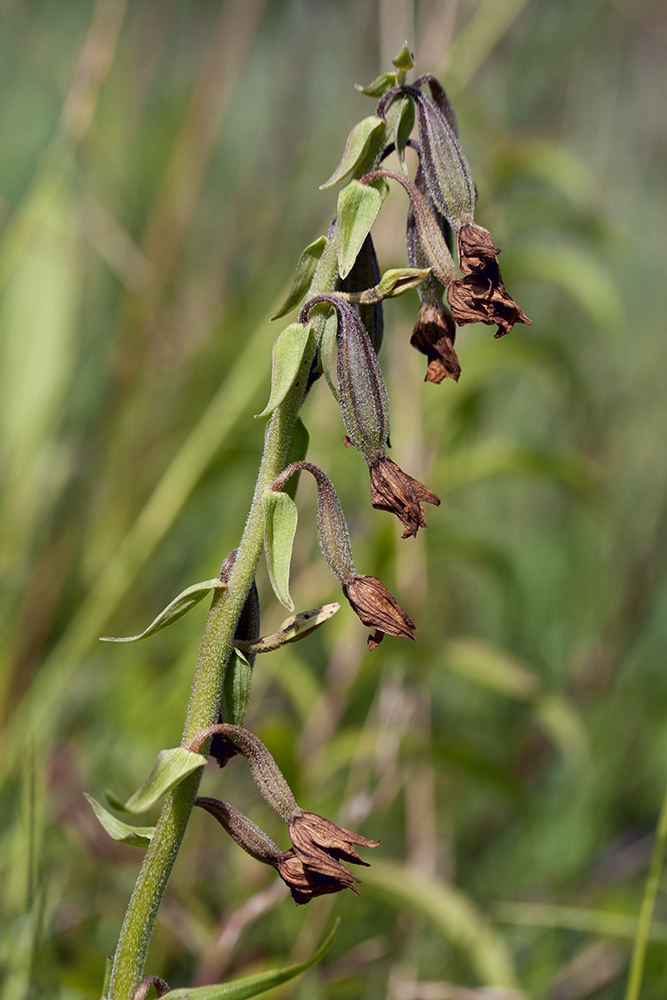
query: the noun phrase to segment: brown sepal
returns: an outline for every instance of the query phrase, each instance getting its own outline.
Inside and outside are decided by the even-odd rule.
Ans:
[[[309,865],[305,865],[293,849],[284,853],[282,859],[274,865],[276,870],[289,889],[296,904],[300,905],[308,903],[311,899],[323,895],[330,894],[349,888],[358,895],[356,884],[359,880],[350,874],[345,867],[337,862],[333,862],[340,871],[323,873],[322,871],[311,869]]]
[[[423,301],[420,307],[416,324],[409,343],[428,358],[428,363],[425,380],[438,384],[448,377],[458,381],[461,371],[460,365],[453,346],[455,337],[456,327],[451,314],[441,301]]]
[[[368,637],[369,649],[375,648],[386,634],[414,639],[412,632],[417,628],[405,611],[401,608],[381,581],[375,577],[356,575],[343,586],[343,591],[356,614],[365,625],[376,630],[373,636]]]
[[[447,288],[447,299],[457,325],[480,322],[490,325],[497,324],[498,328],[495,337],[500,337],[510,332],[516,322],[532,326],[532,321],[524,314],[518,304],[511,299],[507,292],[500,276],[498,265],[490,262],[482,272],[467,275],[463,278],[455,281]]]
[[[297,856],[309,870],[325,875],[329,875],[342,869],[341,874],[353,878],[341,864],[341,860],[358,865],[368,866],[355,849],[355,845],[371,848],[378,847],[379,841],[370,840],[337,825],[316,813],[302,811],[288,821],[288,832]]]
[[[462,226],[457,234],[457,242],[458,264],[460,269],[464,274],[475,273],[483,270],[489,262],[497,263],[497,256],[501,251],[495,244],[489,231],[473,223],[467,223]]]
[[[422,504],[426,502],[438,506],[440,501],[436,494],[401,470],[399,466],[385,455],[369,466],[371,499],[373,508],[395,513],[404,528],[403,537],[416,536],[418,529],[426,526]]]

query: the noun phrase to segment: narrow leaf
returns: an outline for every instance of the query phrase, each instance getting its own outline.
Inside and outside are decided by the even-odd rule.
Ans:
[[[137,791],[124,803],[112,793],[106,791],[105,796],[114,808],[131,813],[142,813],[150,808],[193,772],[206,764],[206,757],[181,747],[160,751],[150,775]]]
[[[332,187],[345,177],[357,164],[363,157],[370,144],[372,137],[386,127],[383,119],[376,116],[371,116],[364,119],[354,126],[348,137],[341,161],[332,175],[319,189],[323,190]]]
[[[265,519],[264,537],[266,558],[271,583],[276,596],[287,609],[294,612],[294,605],[289,592],[289,575],[293,542],[297,524],[298,514],[296,506],[291,498],[285,493],[267,490],[263,499]]]
[[[165,1000],[224,1000],[247,1000],[292,979],[301,974],[321,960],[331,947],[338,929],[339,921],[337,921],[332,931],[311,958],[301,963],[281,969],[269,971],[229,983],[173,990],[165,994]]]
[[[388,186],[384,178],[380,178],[368,184],[363,184],[353,178],[341,191],[338,200],[338,251],[339,271],[342,279],[348,275],[382,205],[388,194]]]
[[[377,98],[381,97],[385,92],[397,84],[397,73],[384,73],[375,78],[371,83],[365,86],[357,84],[354,85],[356,90],[365,95],[370,97]]]
[[[154,620],[143,632],[137,635],[126,637],[101,637],[100,641],[113,642],[134,642],[153,635],[172,624],[190,611],[195,605],[201,601],[210,590],[223,589],[227,586],[217,578],[192,585],[179,594]]]
[[[310,331],[310,324],[292,323],[279,336],[273,346],[272,359],[272,381],[270,397],[265,409],[255,416],[259,418],[270,415],[282,401],[293,384],[301,363]]]
[[[146,848],[150,841],[154,832],[155,827],[134,827],[123,822],[107,811],[102,805],[89,795],[84,793],[85,797],[90,804],[99,822],[110,837],[114,840],[134,846]]]
[[[324,248],[326,244],[326,237],[322,236],[304,249],[298,261],[292,286],[284,303],[276,313],[272,316],[271,320],[277,319],[287,314],[298,305],[308,290]]]

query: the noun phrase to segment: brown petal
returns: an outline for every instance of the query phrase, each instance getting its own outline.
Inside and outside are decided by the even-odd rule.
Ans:
[[[284,854],[282,859],[275,866],[278,873],[288,887],[296,904],[299,905],[307,903],[317,896],[334,893],[349,888],[358,895],[356,885],[359,881],[341,865],[337,867],[342,870],[333,874],[320,872],[311,868],[303,863],[294,850],[290,850]]]
[[[343,586],[343,591],[355,612],[364,624],[377,630],[374,636],[368,639],[369,648],[373,648],[382,640],[378,633],[386,634],[414,639],[412,632],[417,629],[408,615],[398,604],[381,581],[375,577],[358,575]]]
[[[518,304],[508,296],[497,265],[488,264],[482,272],[468,275],[452,283],[447,290],[447,298],[454,318],[458,325],[476,322],[481,322],[490,325],[497,324],[498,329],[494,337],[500,337],[510,332],[516,322],[532,325],[532,321],[524,314]]]
[[[341,859],[349,863],[368,866],[367,862],[363,861],[356,850],[354,845],[372,848],[379,846],[379,841],[372,841],[337,825],[318,814],[303,811],[288,822],[288,831],[296,854],[308,868],[325,873],[337,870]],[[332,869],[332,862],[337,867]]]
[[[495,244],[489,231],[473,223],[468,223],[461,227],[457,235],[458,264],[461,271],[465,274],[482,271],[489,262],[497,262],[497,256],[501,251]]]
[[[428,358],[428,364],[425,380],[438,384],[448,377],[458,381],[461,370],[457,356],[453,346],[455,337],[456,327],[450,312],[439,300],[423,301],[419,311],[417,321],[409,343]]]
[[[423,511],[422,503],[427,502],[438,506],[440,501],[436,494],[408,475],[385,455],[369,467],[370,477],[372,506],[376,509],[384,510],[396,514],[404,528],[403,538],[416,535],[419,527],[426,527]]]

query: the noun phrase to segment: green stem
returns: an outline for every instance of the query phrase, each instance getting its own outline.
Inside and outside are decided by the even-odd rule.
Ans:
[[[658,823],[654,847],[649,867],[634,945],[625,1000],[638,1000],[640,993],[650,932],[650,927],[659,885],[661,871],[667,840],[667,790],[665,791]]]
[[[235,628],[254,577],[263,546],[263,530],[262,495],[283,469],[299,411],[304,399],[306,385],[324,318],[322,310],[315,310],[311,320],[313,329],[296,379],[286,397],[273,414],[265,435],[265,443],[253,500],[227,589],[215,593],[208,615],[200,648],[182,741],[186,747],[197,733],[214,722],[220,704],[226,665],[231,651]],[[201,768],[178,785],[166,800],[128,905],[117,948],[108,996],[109,1000],[132,1000],[144,973],[145,961],[157,912],[187,827],[202,775]],[[328,240],[310,289],[312,295],[332,290],[337,274],[336,237]]]

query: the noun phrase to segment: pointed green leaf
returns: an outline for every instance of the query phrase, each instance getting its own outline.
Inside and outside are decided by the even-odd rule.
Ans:
[[[392,64],[401,72],[406,72],[412,70],[415,64],[413,56],[406,41],[397,55],[392,61]]]
[[[252,681],[252,667],[245,653],[236,647],[232,652],[225,673],[221,708],[223,721],[242,727],[248,707]],[[251,653],[258,652],[253,647]],[[248,645],[254,647],[254,642]]]
[[[341,161],[332,175],[319,189],[323,190],[332,187],[350,173],[365,154],[371,143],[372,137],[384,131],[385,125],[384,120],[375,116],[369,116],[355,125],[348,137]]]
[[[280,602],[291,611],[294,611],[294,605],[289,592],[289,575],[293,542],[297,524],[298,514],[296,506],[291,498],[285,493],[266,490],[263,500],[265,519],[264,540],[267,565],[273,590]]]
[[[111,838],[120,842],[139,847],[147,848],[156,827],[135,827],[127,824],[118,819],[106,810],[92,797],[84,792],[85,797],[90,804],[99,822]]]
[[[396,129],[395,139],[396,151],[401,165],[405,170],[405,149],[414,127],[415,121],[415,110],[414,103],[411,98],[406,97],[402,100],[399,120]]]
[[[321,236],[304,249],[297,264],[294,279],[289,293],[284,303],[280,308],[270,319],[274,320],[280,318],[288,313],[298,305],[308,290],[327,240],[325,236]]]
[[[142,633],[128,637],[101,637],[99,641],[112,642],[134,642],[153,635],[172,624],[190,611],[196,604],[200,602],[210,590],[223,589],[227,586],[217,578],[192,585],[179,594],[154,620]]]
[[[382,205],[388,194],[388,186],[385,178],[380,178],[367,185],[353,179],[341,190],[338,200],[338,251],[339,271],[342,279],[348,275]]]
[[[271,414],[282,401],[293,384],[301,363],[310,331],[310,324],[292,323],[279,336],[273,346],[272,359],[272,381],[270,398],[264,410],[256,415],[257,419]]]
[[[356,90],[369,97],[378,98],[397,83],[397,73],[384,73],[375,78],[370,84],[365,86],[357,84],[354,85]]]
[[[338,324],[338,314],[336,309],[332,309],[331,315],[327,318],[322,335],[319,348],[320,362],[322,368],[327,382],[332,393],[338,403],[338,393],[332,377],[333,363],[333,357],[336,343]]]
[[[142,813],[149,809],[189,775],[206,764],[206,757],[181,747],[160,751],[150,775],[137,791],[124,803],[112,793],[106,791],[105,796],[114,808],[131,813]]]
[[[247,1000],[292,979],[301,974],[321,960],[331,947],[335,938],[339,924],[338,920],[332,931],[310,959],[298,964],[281,969],[269,971],[228,983],[191,988],[176,989],[165,994],[165,1000],[216,1000]]]
[[[310,437],[307,429],[303,423],[300,417],[297,417],[287,457],[285,463],[286,467],[291,464],[305,459],[308,451]],[[300,472],[293,474],[282,489],[294,500],[300,477]]]

